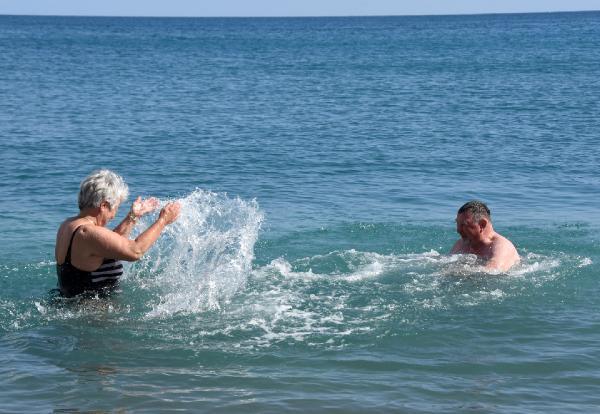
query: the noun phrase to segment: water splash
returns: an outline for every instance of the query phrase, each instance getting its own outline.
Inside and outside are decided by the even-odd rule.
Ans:
[[[159,295],[158,303],[152,305],[152,309],[147,317],[165,316],[177,313],[192,313],[209,309],[218,309],[232,297],[244,284],[251,269],[254,256],[254,247],[263,218],[256,201],[245,201],[238,198],[230,198],[225,194],[214,193],[197,189],[185,198],[179,200],[181,204],[181,211],[179,219],[167,228],[159,240],[141,261],[131,266],[129,271],[131,278],[138,281],[140,287],[152,289]],[[145,228],[149,223],[141,223],[140,228]]]

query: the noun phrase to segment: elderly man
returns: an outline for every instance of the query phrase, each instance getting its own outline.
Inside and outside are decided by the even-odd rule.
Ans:
[[[454,245],[450,253],[453,254],[474,254],[486,261],[485,266],[488,269],[496,269],[502,271],[506,271],[514,265],[519,262],[520,258],[514,245],[507,239],[494,231],[491,220],[491,214],[489,209],[483,202],[477,201],[469,201],[458,210],[456,221],[457,227],[457,231],[461,237]]]

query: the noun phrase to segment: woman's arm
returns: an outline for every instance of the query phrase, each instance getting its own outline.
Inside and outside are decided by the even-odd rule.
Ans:
[[[134,202],[130,211],[121,223],[114,228],[114,232],[124,237],[128,237],[135,225],[138,219],[143,216],[143,215],[155,210],[158,206],[158,200],[153,197],[143,200],[139,196]]]
[[[114,231],[101,227],[86,226],[82,228],[81,235],[83,244],[91,255],[130,261],[135,261],[140,259],[143,255],[156,241],[165,227],[175,221],[178,217],[180,210],[180,204],[176,202],[167,204],[161,211],[158,219],[147,229],[134,240],[130,240]]]

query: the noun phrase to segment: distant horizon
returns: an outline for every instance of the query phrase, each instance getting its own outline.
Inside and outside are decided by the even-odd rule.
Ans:
[[[437,13],[421,14],[417,13],[411,14],[363,14],[331,15],[261,15],[158,15],[144,15],[124,14],[120,15],[114,14],[62,14],[42,13],[38,14],[18,13],[0,13],[0,17],[62,17],[113,18],[218,18],[246,19],[259,18],[341,18],[364,17],[424,17],[467,16],[502,15],[533,14],[550,14],[573,13],[589,13],[600,12],[600,9],[567,10],[531,11],[483,12],[447,13]]]

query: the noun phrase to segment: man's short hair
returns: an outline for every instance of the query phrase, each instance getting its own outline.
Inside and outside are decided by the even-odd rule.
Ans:
[[[481,218],[485,218],[491,221],[491,214],[490,210],[485,203],[477,200],[473,200],[466,203],[458,209],[458,215],[466,212],[470,213],[474,220],[478,222]]]

